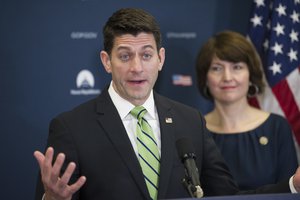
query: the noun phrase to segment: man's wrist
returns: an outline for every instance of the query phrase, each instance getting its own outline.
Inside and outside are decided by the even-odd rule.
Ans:
[[[293,175],[289,180],[289,186],[292,194],[293,193],[298,193],[293,183],[293,179],[294,177]]]

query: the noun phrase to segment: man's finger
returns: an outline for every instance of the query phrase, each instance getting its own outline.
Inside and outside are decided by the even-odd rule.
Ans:
[[[43,154],[39,151],[35,151],[34,153],[34,157],[35,157],[39,165],[40,169],[41,169],[45,158],[44,154]]]
[[[65,159],[65,155],[63,153],[59,153],[52,168],[51,173],[50,179],[51,183],[56,184],[59,178],[62,165],[63,165]]]
[[[83,186],[86,181],[86,177],[85,176],[81,176],[76,182],[69,187],[69,189],[70,193],[74,194],[76,192]]]
[[[73,174],[76,167],[76,164],[73,162],[69,163],[69,164],[66,170],[60,180],[60,184],[62,184],[67,185],[72,175]]]

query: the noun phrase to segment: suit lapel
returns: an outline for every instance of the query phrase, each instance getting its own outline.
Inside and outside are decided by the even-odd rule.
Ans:
[[[105,131],[106,134],[109,139],[114,147],[118,152],[123,161],[126,165],[137,185],[145,196],[145,199],[149,198],[148,191],[144,179],[143,174],[131,143],[129,139],[121,119],[117,111],[110,98],[107,90],[104,90],[98,99],[97,105],[98,121]]]
[[[172,115],[170,104],[165,101],[158,94],[154,93],[156,95],[154,96],[159,118],[161,133],[161,160],[160,175],[159,186],[158,199],[164,198],[166,194],[168,187],[172,169],[173,161],[173,156],[175,152],[174,153],[175,146],[174,148],[175,142],[173,120],[173,113]]]

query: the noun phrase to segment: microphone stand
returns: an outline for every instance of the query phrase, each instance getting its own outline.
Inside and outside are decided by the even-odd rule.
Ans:
[[[182,163],[184,164],[185,174],[184,178],[182,179],[182,183],[183,185],[187,190],[189,194],[192,198],[199,198],[203,197],[204,194],[202,189],[200,185],[199,174],[198,169],[195,162],[196,156],[194,152],[193,146],[191,142],[188,138],[182,138],[178,140],[177,139],[176,144],[177,150]]]
[[[191,183],[190,179],[186,174],[185,178],[182,179],[182,182],[184,186],[187,190],[191,197],[196,198],[202,198],[204,194],[202,189],[199,184],[196,186]]]

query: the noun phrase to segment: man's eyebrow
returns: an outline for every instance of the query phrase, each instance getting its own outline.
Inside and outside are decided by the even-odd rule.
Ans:
[[[144,45],[142,49],[151,48],[152,49],[156,49],[152,46],[154,45],[145,45],[145,47]]]
[[[130,47],[126,46],[119,46],[118,45],[117,50],[124,50],[122,49],[126,50],[130,50]]]
[[[118,52],[120,50],[131,50],[131,47],[127,46],[123,46],[121,45],[117,47]],[[144,50],[148,48],[152,49],[156,49],[152,46],[154,45],[152,45],[148,44],[150,45],[145,45],[140,49]]]

